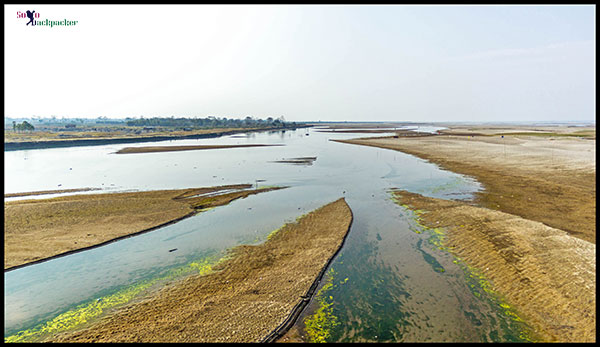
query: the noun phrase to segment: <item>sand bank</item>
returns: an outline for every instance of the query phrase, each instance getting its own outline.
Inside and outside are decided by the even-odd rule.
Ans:
[[[444,246],[471,266],[480,270],[492,285],[492,290],[503,295],[510,304],[521,313],[521,318],[531,325],[544,341],[561,342],[595,342],[596,304],[595,296],[596,284],[596,260],[594,244],[569,235],[564,231],[513,215],[480,207],[476,207],[464,202],[435,199],[404,191],[398,191],[393,193],[401,203],[414,210],[420,210],[419,221],[428,228],[444,228],[446,232]]]
[[[397,130],[394,129],[353,129],[355,130],[349,129],[351,130],[340,129],[336,130],[335,129],[331,130],[316,130],[316,132],[331,133],[391,133]]]
[[[290,314],[295,306],[299,304],[324,267],[341,246],[352,222],[352,213],[345,200],[339,199],[300,218],[294,223],[287,224],[270,236],[267,242],[254,246],[238,246],[232,250],[231,257],[218,265],[217,271],[204,276],[193,275],[151,294],[142,300],[127,305],[110,315],[79,331],[66,333],[47,339],[54,342],[258,342],[275,330]]]
[[[202,209],[223,205],[239,198],[280,188],[269,188],[251,189],[251,184],[244,184],[204,188],[118,193],[75,195],[48,199],[9,201],[4,203],[5,210],[4,235],[4,269],[8,269],[97,246],[123,238],[139,234],[193,215]],[[221,191],[224,194],[207,196],[202,195]]]
[[[43,195],[52,194],[66,193],[79,192],[99,190],[101,190],[101,188],[90,188],[89,187],[85,188],[65,189],[57,190],[35,191],[31,192],[24,192],[4,194],[4,197],[7,198],[27,196]]]
[[[278,163],[286,163],[290,164],[299,165],[311,166],[317,159],[317,157],[300,157],[296,158],[284,158],[280,160],[274,161],[271,162]]]
[[[126,147],[116,152],[117,154],[140,153],[161,152],[180,151],[197,150],[220,149],[236,148],[249,147],[258,147],[279,146],[283,146],[280,144],[242,144],[240,145],[200,145],[178,146],[157,146],[135,147]]]
[[[552,128],[557,135],[502,135],[488,136],[440,135],[423,137],[373,138],[368,139],[338,140],[340,142],[372,146],[396,150],[415,155],[435,163],[451,171],[474,177],[485,186],[485,190],[477,194],[477,202],[485,207],[519,216],[563,230],[574,236],[595,244],[596,236],[595,223],[596,219],[595,134],[591,138],[592,129],[585,129],[566,127],[537,129],[547,133]],[[505,133],[522,132],[536,130],[525,127],[513,128],[465,128],[449,129],[464,132],[476,132],[488,135],[498,131]],[[576,136],[565,136],[582,130],[586,131],[588,138],[580,138]]]

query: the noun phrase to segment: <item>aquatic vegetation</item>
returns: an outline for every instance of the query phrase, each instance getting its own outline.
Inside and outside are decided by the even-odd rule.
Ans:
[[[509,325],[506,321],[500,320],[501,331],[505,333],[501,337],[497,331],[489,334],[492,341],[505,341],[507,340],[521,342],[525,341],[529,342],[533,341],[532,333],[530,329],[527,325],[501,296],[493,290],[493,286],[481,271],[468,265],[448,247],[445,244],[445,240],[446,232],[441,228],[430,228],[422,224],[420,218],[423,212],[420,210],[413,211],[408,205],[400,204],[403,207],[414,213],[414,222],[417,228],[411,226],[410,229],[418,233],[425,231],[429,233],[428,243],[440,250],[444,250],[451,254],[453,258],[452,262],[457,265],[462,270],[469,289],[473,295],[479,299],[484,299],[490,301],[500,314],[507,318],[509,322],[515,322],[516,324]],[[426,261],[431,264],[435,272],[444,272],[445,270],[434,257],[426,252],[422,248],[422,240],[417,241],[417,248],[423,255]],[[399,204],[399,198],[392,199]],[[516,335],[512,335],[516,331]]]
[[[212,272],[212,267],[214,264],[214,262],[207,258],[205,258],[197,262],[193,262],[189,264],[189,266],[197,270],[199,275],[204,275],[208,274]]]
[[[281,227],[279,228],[274,230],[270,232],[267,236],[267,240],[271,240],[283,227]]]
[[[330,295],[326,295],[334,286],[333,281],[335,273],[333,269],[330,269],[327,274],[325,279],[325,283],[316,295],[315,299],[319,306],[314,314],[304,319],[305,329],[308,335],[309,342],[316,343],[320,343],[327,342],[331,335],[331,330],[335,327],[340,324],[334,314],[333,316],[333,297]],[[348,279],[347,277],[342,283],[346,283]]]
[[[39,341],[45,336],[69,330],[80,326],[98,317],[109,309],[122,305],[130,301],[144,291],[161,282],[175,279],[185,275],[196,273],[200,275],[205,275],[213,272],[213,267],[225,258],[216,259],[213,255],[201,259],[173,269],[168,270],[164,275],[158,277],[147,279],[121,289],[112,294],[106,296],[91,300],[65,312],[46,322],[39,324],[33,328],[20,331],[13,335],[5,337],[5,342],[22,342]]]
[[[443,266],[439,263],[435,257],[426,252],[422,249],[422,239],[417,242],[417,250],[419,250],[422,254],[426,262],[430,264],[432,266],[433,270],[439,273],[441,273],[445,272],[445,270]]]
[[[445,235],[441,228],[434,228],[432,229],[428,229],[430,232],[430,236],[428,240],[427,241],[431,244],[437,248],[441,250],[445,250],[446,248],[445,243],[444,245]]]
[[[336,271],[329,274],[334,276],[327,288],[327,292],[323,294],[322,299],[326,297],[325,306],[315,299],[309,308],[309,316],[302,321],[306,342],[313,342],[307,328],[312,318],[316,324],[317,331],[312,331],[312,336],[328,342],[356,342],[365,341],[394,342],[401,341],[405,327],[410,324],[409,319],[411,312],[403,308],[404,302],[411,296],[404,287],[403,278],[399,277],[395,271],[375,260],[377,240],[369,240],[366,233],[358,235],[364,241],[348,243],[345,252],[341,253],[334,264]],[[315,313],[323,306],[321,317],[315,317]],[[340,324],[326,326],[328,321],[334,321]],[[325,325],[318,323],[319,321],[325,321]],[[361,276],[350,276],[357,273]],[[326,332],[321,329],[327,327]],[[313,309],[312,304],[317,304]]]

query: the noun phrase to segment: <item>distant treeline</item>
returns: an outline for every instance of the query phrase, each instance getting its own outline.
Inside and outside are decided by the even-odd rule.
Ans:
[[[127,119],[125,123],[129,126],[154,126],[167,127],[190,128],[267,128],[277,128],[289,126],[295,126],[296,122],[285,122],[283,117],[275,118],[269,117],[265,119],[258,119],[250,117],[246,117],[245,119],[232,119],[211,117],[205,118],[177,118],[172,117],[168,118],[153,118]]]

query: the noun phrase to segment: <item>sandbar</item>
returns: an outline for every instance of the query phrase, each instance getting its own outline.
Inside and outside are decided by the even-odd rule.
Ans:
[[[30,192],[26,192],[12,193],[4,194],[4,197],[7,198],[27,196],[43,195],[54,194],[64,193],[81,192],[88,191],[101,190],[101,188],[93,188],[87,187],[85,188],[64,189],[56,190],[34,191]]]
[[[116,152],[118,154],[140,153],[161,152],[181,151],[196,150],[221,149],[237,148],[250,147],[260,147],[279,146],[283,146],[280,144],[242,144],[240,145],[200,145],[178,146],[156,146],[134,147],[126,147]]]
[[[47,199],[8,201],[4,203],[5,210],[4,235],[4,265],[5,271],[26,265],[94,247],[155,229],[193,215],[204,209],[224,205],[236,199],[281,188],[275,187],[252,189],[250,184],[241,184],[213,187],[117,193],[74,195]],[[222,194],[202,196],[217,192]]]

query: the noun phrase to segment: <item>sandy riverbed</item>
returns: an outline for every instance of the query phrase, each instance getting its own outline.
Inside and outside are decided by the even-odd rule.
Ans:
[[[4,203],[4,270],[14,267],[106,243],[114,240],[148,231],[158,226],[188,217],[203,209],[223,205],[245,196],[280,188],[268,188],[252,189],[250,184],[215,187],[136,192],[75,195],[46,199],[9,201]],[[223,194],[207,197],[194,197],[194,195],[211,193],[223,191]],[[240,191],[228,192],[233,189],[245,189]]]
[[[140,301],[128,305],[82,330],[51,337],[46,341],[59,342],[259,342],[287,318],[294,306],[299,303],[321,270],[340,247],[352,221],[352,213],[344,199],[340,199],[299,218],[297,222],[287,224],[269,237],[264,244],[253,246],[239,246],[233,249],[232,256],[218,267],[218,271],[204,276],[194,275],[161,289]]]

